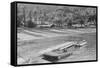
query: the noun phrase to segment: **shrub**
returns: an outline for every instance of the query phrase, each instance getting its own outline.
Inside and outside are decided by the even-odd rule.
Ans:
[[[31,28],[36,27],[36,24],[34,22],[30,21],[27,22],[27,27]]]

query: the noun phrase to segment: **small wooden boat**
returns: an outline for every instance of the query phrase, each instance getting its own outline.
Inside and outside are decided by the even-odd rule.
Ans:
[[[73,54],[72,53],[76,50],[78,49],[76,48],[80,49],[78,48],[84,47],[87,43],[84,39],[83,41],[77,42],[75,41],[67,42],[61,45],[57,46],[53,48],[50,48],[42,52],[42,55],[43,59],[53,62],[55,62],[59,60],[69,56]]]

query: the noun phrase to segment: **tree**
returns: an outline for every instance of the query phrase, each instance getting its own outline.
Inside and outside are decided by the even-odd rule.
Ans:
[[[26,19],[26,8],[27,7],[23,6],[23,20],[24,26],[27,26]]]
[[[72,28],[72,24],[73,24],[71,20],[69,20],[67,24],[68,29],[69,28]]]
[[[34,21],[32,21],[33,17],[32,18],[33,14],[31,9],[29,12],[28,18],[29,16],[29,20],[27,22],[27,27],[31,28],[36,27],[36,25]]]

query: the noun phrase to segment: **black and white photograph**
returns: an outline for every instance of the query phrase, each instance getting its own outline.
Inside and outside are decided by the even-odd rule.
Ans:
[[[59,5],[41,4],[36,4],[22,3],[17,3],[17,21],[16,23],[17,27],[16,26],[17,34],[17,63],[18,65],[31,64],[36,64],[55,63],[72,62],[83,61],[88,61],[97,60],[97,7],[80,6],[66,5]]]

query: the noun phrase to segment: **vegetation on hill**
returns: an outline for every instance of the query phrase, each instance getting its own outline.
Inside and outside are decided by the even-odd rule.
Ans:
[[[96,17],[97,19],[96,14],[96,8],[86,7],[82,7],[66,6],[61,6],[45,5],[41,5],[25,4],[18,4],[17,9],[18,7],[17,16],[17,26],[20,27],[22,26],[27,27],[32,27],[30,28],[36,27],[39,23],[39,25],[42,24],[50,24],[50,23],[54,25],[54,27],[66,27],[70,28],[74,26],[72,25],[77,25],[79,26],[80,24],[80,27],[86,27],[91,25],[91,24],[95,26],[96,26],[97,21]],[[46,23],[47,22],[49,23]]]

